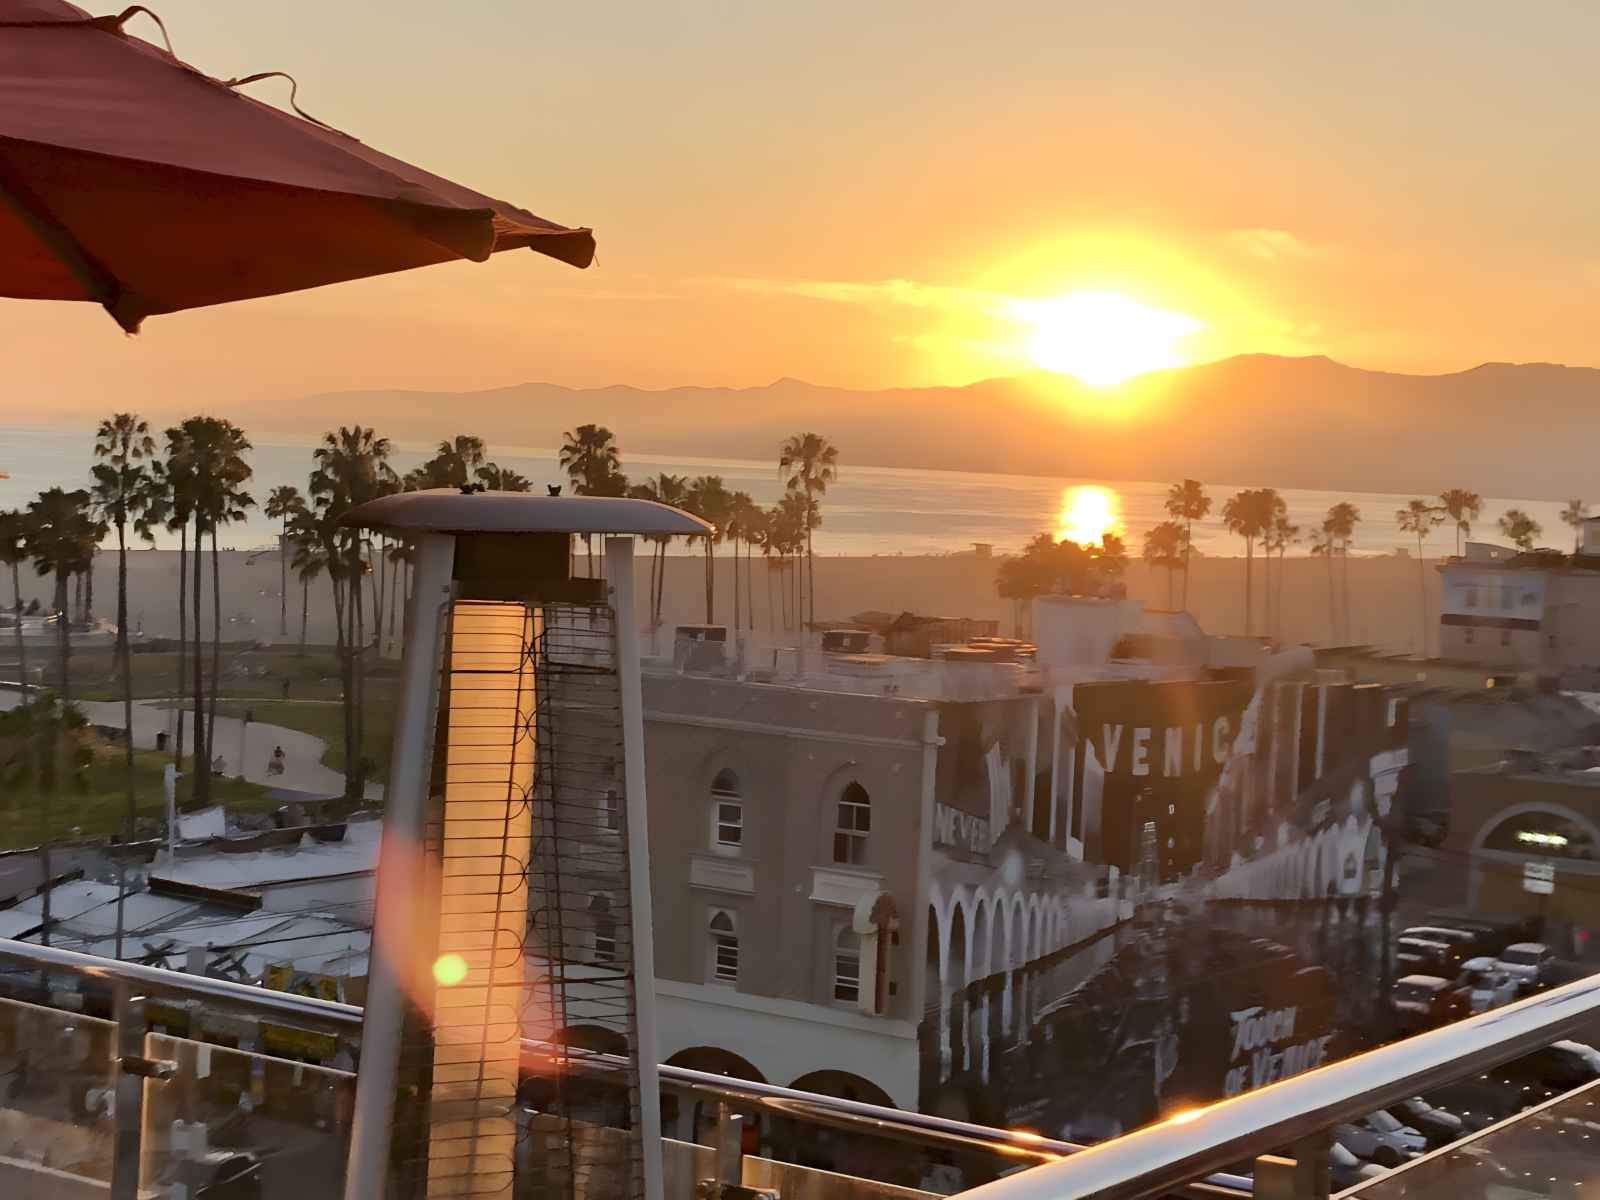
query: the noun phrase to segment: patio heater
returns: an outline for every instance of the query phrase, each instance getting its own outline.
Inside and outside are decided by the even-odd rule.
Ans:
[[[387,796],[346,1200],[511,1196],[520,1145],[536,1126],[517,1118],[522,1037],[537,1038],[559,1093],[580,1050],[572,1030],[602,1030],[627,1049],[628,1130],[586,1128],[559,1102],[539,1118],[539,1137],[558,1151],[535,1157],[538,1174],[518,1192],[552,1200],[603,1195],[660,1200],[662,1191],[653,964],[638,639],[634,610],[633,535],[705,535],[705,523],[667,506],[637,500],[445,490],[400,493],[357,507],[343,523],[409,540],[415,555]],[[604,539],[605,579],[572,577],[570,543],[575,533]]]

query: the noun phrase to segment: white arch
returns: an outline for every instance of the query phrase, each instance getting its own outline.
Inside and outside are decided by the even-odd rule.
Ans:
[[[1600,831],[1592,821],[1569,807],[1558,803],[1534,801],[1514,805],[1499,812],[1481,826],[1474,838],[1472,849],[1478,851],[1483,849],[1490,834],[1511,818],[1532,812],[1558,816],[1571,821],[1585,831],[1595,845],[1600,846]]]

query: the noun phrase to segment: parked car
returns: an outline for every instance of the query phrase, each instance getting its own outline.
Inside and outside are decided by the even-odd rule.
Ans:
[[[1336,1125],[1333,1132],[1334,1141],[1356,1156],[1386,1167],[1394,1167],[1422,1153],[1427,1147],[1426,1138],[1418,1131],[1401,1123],[1385,1112],[1379,1111],[1357,1122]]]
[[[1470,1011],[1475,1014],[1509,1003],[1517,998],[1519,990],[1518,980],[1499,967],[1497,961],[1490,957],[1478,957],[1465,962],[1456,985],[1468,991],[1470,998]]]
[[[1413,927],[1402,930],[1398,937],[1410,937],[1457,946],[1465,951],[1477,951],[1483,949],[1481,933],[1447,926],[1430,925]]]
[[[1401,1024],[1411,1031],[1431,1028],[1468,1015],[1470,1011],[1470,994],[1448,979],[1434,975],[1412,974],[1401,978],[1393,985],[1390,1002]]]
[[[1509,945],[1497,959],[1496,966],[1510,975],[1517,981],[1520,990],[1524,992],[1532,991],[1548,985],[1552,976],[1555,964],[1553,952],[1546,944],[1533,942],[1523,942]]]
[[[1459,947],[1443,942],[1417,937],[1401,936],[1395,940],[1397,969],[1407,974],[1428,974],[1453,979],[1458,973],[1467,956]]]
[[[1330,1177],[1335,1189],[1342,1190],[1381,1176],[1385,1173],[1385,1168],[1370,1162],[1364,1162],[1336,1140],[1329,1150]]]
[[[1539,1084],[1556,1094],[1600,1078],[1600,1051],[1586,1044],[1568,1040],[1559,1041],[1505,1065],[1499,1070],[1510,1081]]]
[[[1391,1106],[1388,1111],[1399,1121],[1421,1132],[1428,1140],[1431,1149],[1454,1142],[1469,1132],[1466,1123],[1461,1116],[1430,1104],[1420,1097],[1412,1097]]]
[[[1473,1133],[1516,1114],[1529,1104],[1520,1087],[1498,1078],[1485,1075],[1431,1089],[1425,1098],[1428,1103],[1447,1110],[1461,1118],[1468,1132]]]

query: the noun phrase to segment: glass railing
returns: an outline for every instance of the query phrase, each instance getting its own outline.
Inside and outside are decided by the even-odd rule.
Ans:
[[[1457,1200],[1469,1196],[1503,1196],[1578,1197],[1600,1185],[1600,1084],[1600,1080],[1544,1103],[1516,1117],[1421,1158],[1385,1176],[1342,1193],[1368,1200]]]
[[[318,1200],[343,1196],[356,1078],[352,1072],[303,1060],[344,1058],[359,1044],[360,1009],[233,983],[0,940],[0,1067],[0,1195],[151,1197],[245,1196]],[[957,1193],[983,1200],[1258,1195],[1328,1196],[1341,1172],[1329,1170],[1334,1128],[1429,1090],[1476,1078],[1584,1028],[1600,1015],[1600,982],[1581,981],[1087,1148],[1052,1139],[663,1065],[665,1200],[738,1193],[723,1184],[821,1200],[889,1200]],[[628,1105],[611,1102],[622,1061],[601,1053],[573,1056],[559,1082],[541,1073],[545,1047],[528,1041],[515,1111],[518,1189],[534,1179],[576,1199],[609,1195],[602,1150],[627,1122]],[[1524,1194],[1546,1195],[1588,1175],[1587,1156],[1600,1149],[1600,1094],[1589,1088],[1568,1094],[1365,1186],[1385,1196],[1458,1189],[1476,1177]]]

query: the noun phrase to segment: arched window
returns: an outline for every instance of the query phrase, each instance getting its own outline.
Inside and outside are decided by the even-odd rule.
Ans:
[[[837,934],[834,945],[834,973],[833,996],[836,1001],[858,1003],[861,989],[861,958],[859,938],[849,926],[844,926]]]
[[[595,893],[590,897],[589,908],[593,924],[592,958],[595,963],[614,963],[617,956],[617,922],[612,910],[612,899],[604,893]]]
[[[871,803],[869,793],[857,782],[851,782],[844,790],[837,803],[836,820],[833,843],[833,859],[837,864],[860,865],[866,862],[866,846],[871,824]]]
[[[739,944],[735,921],[732,914],[724,910],[714,910],[709,923],[709,976],[715,982],[737,984],[739,972]]]
[[[710,832],[712,849],[720,853],[734,855],[742,852],[744,827],[742,795],[737,775],[729,769],[719,771],[712,783],[710,797]]]

